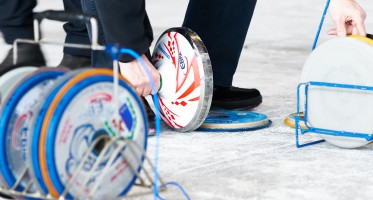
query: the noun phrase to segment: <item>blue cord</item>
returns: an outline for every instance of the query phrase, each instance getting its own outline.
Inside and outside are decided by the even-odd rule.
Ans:
[[[171,185],[177,187],[183,194],[187,200],[190,200],[190,198],[186,191],[184,190],[182,186],[181,186],[176,182],[168,182],[164,184],[159,187],[162,188],[168,186],[166,185]],[[158,197],[157,195],[158,199],[162,200],[166,200],[164,199],[158,195]]]
[[[107,45],[106,47],[106,51],[110,54],[113,60],[117,60],[120,54],[128,54],[137,59],[145,70],[148,77],[150,81],[152,91],[153,101],[155,108],[155,122],[156,142],[155,151],[154,174],[154,186],[153,184],[154,192],[153,190],[154,195],[154,199],[158,200],[156,199],[164,200],[163,198],[159,196],[158,188],[158,180],[159,174],[158,176],[159,150],[159,141],[161,128],[160,117],[160,112],[157,91],[158,91],[156,87],[153,79],[149,70],[146,66],[145,62],[141,57],[141,56],[131,49],[124,48],[120,48],[120,50],[117,46],[113,45]],[[162,185],[159,188],[163,188],[167,185],[172,185],[177,187],[183,194],[187,200],[190,200],[190,198],[186,191],[177,183],[175,182],[169,182]]]
[[[155,121],[156,135],[155,158],[154,169],[154,196],[155,200],[159,195],[158,188],[158,165],[159,161],[158,157],[159,153],[159,144],[160,128],[160,124],[159,105],[157,99],[158,99],[157,90],[153,79],[148,68],[146,66],[145,62],[141,57],[141,56],[131,49],[121,48],[120,51],[121,54],[128,54],[132,56],[139,61],[142,66],[145,70],[150,81],[152,92],[153,94],[154,104],[156,111],[155,113],[156,115]]]
[[[324,9],[322,17],[320,21],[317,33],[313,43],[312,50],[313,51],[316,47],[319,37],[321,31],[323,26],[324,20],[328,10],[330,4],[330,0],[327,0],[326,5]]]

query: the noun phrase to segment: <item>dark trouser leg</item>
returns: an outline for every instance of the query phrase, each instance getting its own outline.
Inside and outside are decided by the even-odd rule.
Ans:
[[[13,43],[15,39],[19,38],[32,39],[33,37],[33,23],[32,10],[36,5],[36,0],[0,0],[0,31],[2,32],[5,39],[6,43],[11,44]]]
[[[31,39],[34,37],[33,32],[33,14],[32,10],[36,5],[36,0],[0,0],[0,30],[3,34],[6,43],[11,44],[18,38],[27,39]],[[0,65],[0,75],[1,75],[12,69],[23,66],[45,66],[45,61],[41,51],[39,45],[20,43],[18,45],[18,57],[17,61],[15,65],[13,63],[13,49],[10,50],[5,58]]]
[[[85,67],[92,67],[91,60],[91,56],[92,50],[90,49],[73,48],[65,47],[64,50],[64,55],[62,60],[59,66],[66,67],[72,69],[77,69]],[[90,41],[88,31],[84,22],[67,22],[63,27],[66,33],[65,43],[82,44],[90,44]],[[82,5],[80,0],[63,0],[65,11],[83,12]]]
[[[96,18],[98,22],[99,34],[98,42],[102,45],[106,44],[102,27],[97,10],[95,5],[94,0],[81,0],[83,11],[85,13],[90,14]],[[111,58],[106,52],[102,51],[92,51],[92,66],[95,67],[105,67],[112,68],[112,60]],[[90,37],[91,36],[90,27],[89,25],[88,28]]]
[[[256,0],[190,0],[184,21],[183,26],[191,29],[197,33],[201,38],[206,46],[211,59],[214,77],[214,83],[215,85],[228,87],[232,85],[233,77],[236,70],[239,59],[254,10],[255,8]]]
[[[67,22],[69,23],[65,23],[63,27],[67,35],[66,36],[65,42],[68,43],[86,44],[90,44],[90,42],[87,29],[85,23],[73,22]],[[64,48],[64,53],[67,54],[75,56],[87,57],[91,57],[91,50],[86,49],[70,48]],[[65,11],[75,11],[82,12],[82,6],[80,1],[78,0],[63,0]]]

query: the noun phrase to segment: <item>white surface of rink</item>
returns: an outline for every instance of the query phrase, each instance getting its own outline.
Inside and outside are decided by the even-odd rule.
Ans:
[[[234,81],[234,86],[259,88],[263,96],[263,102],[255,111],[268,115],[273,122],[270,128],[251,132],[229,133],[208,133],[204,132],[178,133],[164,129],[160,137],[159,172],[166,181],[175,181],[181,184],[193,199],[328,199],[333,200],[372,199],[373,183],[373,176],[369,175],[373,170],[373,150],[371,146],[355,149],[342,149],[326,143],[300,149],[295,148],[294,130],[282,124],[284,117],[295,111],[295,96],[297,83],[304,62],[311,51],[312,41],[326,1],[290,0],[284,1],[267,0],[259,1],[252,22]],[[188,0],[151,0],[146,2],[156,39],[167,28],[181,25]],[[51,40],[64,41],[64,33],[60,23],[45,22],[43,26],[44,38]],[[54,46],[43,46],[50,67],[57,65],[62,57],[62,48]],[[62,8],[62,1],[40,0],[36,10],[55,9]],[[367,0],[359,1],[368,13],[367,28],[372,34],[373,22],[373,5]],[[128,196],[137,199],[152,199],[152,195],[132,196],[149,191],[134,186]],[[183,199],[181,193],[172,187],[160,195],[168,199]],[[328,16],[326,23],[321,35],[321,42],[333,38],[326,35],[326,29],[333,27]],[[148,151],[150,158],[154,158],[155,137],[149,139]],[[0,54],[1,60],[9,47],[1,42]]]

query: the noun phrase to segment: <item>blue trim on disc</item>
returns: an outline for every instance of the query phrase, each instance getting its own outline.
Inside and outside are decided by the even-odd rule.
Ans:
[[[48,96],[45,101],[39,112],[39,114],[36,119],[33,131],[33,137],[30,144],[31,146],[31,154],[30,158],[33,166],[34,172],[34,173],[41,188],[46,195],[48,192],[48,190],[43,179],[40,165],[39,150],[39,146],[40,136],[41,130],[45,116],[50,105],[56,95],[59,91],[73,76],[66,80],[61,83],[56,87],[53,90]]]
[[[236,124],[255,122],[262,121],[267,119],[267,116],[259,113],[248,111],[228,110],[211,110],[204,122],[204,124],[233,124],[238,123]]]
[[[254,127],[244,128],[234,128],[230,129],[220,128],[205,128],[201,127],[197,129],[197,131],[214,132],[235,132],[252,131],[257,130],[269,127],[272,123],[272,121],[271,120],[267,120],[269,121],[265,124]]]
[[[95,75],[82,80],[69,89],[59,103],[59,106],[55,109],[54,114],[50,122],[50,125],[47,132],[46,145],[46,160],[47,166],[52,183],[59,194],[62,194],[65,188],[59,177],[56,166],[55,161],[55,147],[55,143],[57,132],[58,127],[62,116],[65,110],[75,96],[81,91],[85,88],[93,84],[103,82],[113,82],[113,77],[106,75]],[[145,135],[144,150],[147,146],[147,136],[148,126],[145,111],[142,105],[141,100],[136,93],[128,84],[121,80],[119,80],[119,85],[123,87],[129,91],[140,106],[140,107],[145,125]],[[120,195],[121,196],[125,195],[133,185],[136,179],[136,174],[130,183],[123,191]],[[67,196],[68,199],[73,198],[69,193]],[[138,172],[140,172],[141,166],[138,168]],[[143,156],[142,160],[145,158]]]
[[[231,127],[218,128],[210,127],[201,127],[197,129],[198,131],[221,132],[229,132],[250,131],[260,129],[268,127],[271,123],[267,116],[259,113],[249,111],[231,110],[211,110],[203,124],[208,125],[231,125]],[[249,123],[255,123],[260,122],[268,119],[267,123],[253,126]],[[243,128],[236,128],[234,124],[240,125],[247,124],[247,127]]]
[[[11,116],[17,105],[23,96],[31,89],[35,86],[43,81],[48,80],[55,79],[60,76],[65,74],[65,72],[57,71],[48,71],[33,75],[19,85],[14,91],[11,95],[12,95],[5,104],[2,111],[0,119],[0,161],[0,171],[3,176],[4,180],[9,186],[13,186],[16,181],[15,177],[9,166],[6,154],[5,144],[6,132],[7,131]],[[21,191],[24,189],[21,185],[16,188],[17,191]]]

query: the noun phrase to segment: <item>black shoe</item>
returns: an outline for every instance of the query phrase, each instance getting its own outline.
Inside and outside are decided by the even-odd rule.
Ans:
[[[87,57],[79,56],[75,56],[67,54],[64,54],[60,64],[57,66],[61,67],[65,67],[74,70],[74,69],[78,69],[87,67],[91,67],[91,58]]]
[[[0,65],[0,75],[2,75],[7,72],[11,70],[19,67],[28,66],[33,66],[38,67],[45,66],[45,60],[42,52],[41,51],[40,46],[37,44],[18,44],[17,62],[14,66],[13,61],[13,48],[9,50],[8,54]]]
[[[247,89],[235,87],[230,87],[214,86],[213,92],[212,105],[213,108],[217,108],[230,110],[235,109],[251,109],[258,106],[262,101],[262,97],[260,93],[257,89]]]

